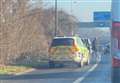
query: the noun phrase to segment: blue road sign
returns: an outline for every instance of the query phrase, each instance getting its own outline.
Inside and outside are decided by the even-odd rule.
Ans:
[[[108,28],[106,27],[110,28],[111,26],[111,22],[81,22],[77,23],[80,28],[93,28],[100,27],[100,28],[104,27]]]
[[[94,22],[98,21],[96,22],[101,21],[102,21],[102,22],[111,20],[111,12],[107,11],[96,11],[98,12],[94,12],[94,18],[93,16]]]

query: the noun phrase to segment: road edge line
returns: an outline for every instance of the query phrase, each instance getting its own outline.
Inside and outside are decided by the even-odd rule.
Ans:
[[[81,77],[74,81],[73,83],[79,83],[83,81],[94,69],[95,71],[95,69],[98,65],[99,64],[95,64],[94,66],[87,71],[87,73],[86,73]]]

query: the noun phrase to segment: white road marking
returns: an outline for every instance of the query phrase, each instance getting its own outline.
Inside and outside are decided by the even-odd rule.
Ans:
[[[83,81],[91,72],[95,70],[95,69],[98,65],[101,60],[101,55],[99,53],[98,56],[99,56],[97,61],[99,62],[97,63],[90,69],[81,77],[74,81],[73,83],[79,83]]]
[[[94,70],[98,65],[99,64],[95,64],[92,68],[87,71],[84,75],[73,82],[74,83],[81,83],[93,70],[94,72]]]
[[[74,81],[73,83],[81,83],[91,72],[95,70],[95,69],[98,65],[101,60],[101,56],[102,55],[98,54],[99,55],[99,59],[97,61],[99,62],[97,63],[90,69],[81,77]]]

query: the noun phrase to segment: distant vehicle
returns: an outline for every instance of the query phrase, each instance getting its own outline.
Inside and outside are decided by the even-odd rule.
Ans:
[[[75,37],[75,36],[73,37],[57,37],[53,38],[49,51],[49,56],[50,60],[49,63],[50,67],[55,67],[55,64],[58,63],[62,64],[66,62],[72,62],[70,61],[77,63],[77,65],[81,67],[85,65],[86,63],[86,65],[89,64],[89,57],[90,59],[89,51],[85,45],[83,43],[80,37]]]

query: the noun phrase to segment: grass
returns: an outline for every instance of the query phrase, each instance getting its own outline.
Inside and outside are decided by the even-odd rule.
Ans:
[[[14,66],[15,65],[11,66],[0,66],[0,75],[13,75],[19,73],[21,73],[30,69],[35,68],[33,69],[40,68],[48,68],[48,61],[44,61],[40,62],[36,62],[38,63],[34,62],[29,64],[17,64],[17,67],[16,65]]]
[[[0,75],[8,75],[20,73],[27,71],[27,70],[31,68],[20,66],[0,66]]]

